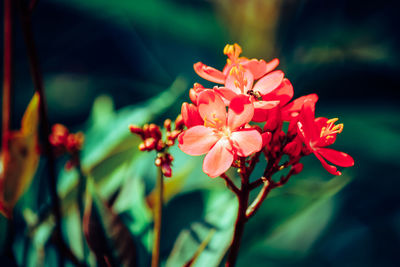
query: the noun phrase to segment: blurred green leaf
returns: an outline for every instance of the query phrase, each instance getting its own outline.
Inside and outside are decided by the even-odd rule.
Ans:
[[[295,256],[300,257],[304,256],[309,252],[311,247],[326,227],[334,213],[334,202],[331,198],[352,180],[349,176],[337,176],[326,182],[314,179],[300,180],[295,179],[288,184],[283,188],[272,191],[259,210],[246,226],[245,234],[241,248],[241,255],[239,258],[239,266],[252,258],[254,263],[260,259],[259,266],[265,266],[260,263],[268,258],[283,258],[290,259]]]
[[[181,40],[185,39],[206,45],[210,44],[209,40],[224,40],[224,34],[223,27],[213,14],[205,10],[177,4],[172,1],[152,0],[143,1],[121,0],[117,1],[95,0],[80,1],[76,0],[56,0],[64,5],[73,7],[88,12],[96,17],[105,18],[109,19],[115,23],[131,28],[133,24],[145,29],[149,32],[161,32],[169,36],[173,36]]]
[[[85,211],[83,222],[85,236],[91,250],[95,253],[98,263],[106,265],[110,264],[115,267],[117,263],[125,266],[136,266],[137,262],[137,257],[135,244],[130,232],[116,213],[105,203],[97,196],[96,190],[92,180],[88,180],[87,191],[87,195]]]
[[[182,230],[177,239],[171,253],[166,262],[166,266],[183,266],[195,256],[196,252],[203,242],[209,238],[210,233],[213,233],[211,239],[208,244],[198,256],[195,262],[194,266],[218,266],[225,254],[231,241],[234,223],[237,210],[237,202],[233,195],[229,191],[225,190],[216,190],[204,192],[205,207],[203,220],[192,222],[189,227]]]

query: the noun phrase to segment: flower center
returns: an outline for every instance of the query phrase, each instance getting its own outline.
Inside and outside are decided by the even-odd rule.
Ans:
[[[225,124],[222,120],[217,117],[215,112],[214,111],[211,115],[211,118],[204,117],[204,126],[207,127],[215,128],[215,129],[219,130],[225,126]]]
[[[244,91],[246,86],[248,82],[244,75],[244,68],[240,64],[236,66],[234,66],[232,67],[229,74],[235,78],[234,83],[235,87],[239,89],[242,93],[246,93]]]
[[[344,126],[343,123],[335,125],[334,123],[339,120],[337,119],[339,118],[332,118],[334,119],[330,119],[326,122],[328,126],[322,127],[320,134],[320,138],[326,138],[327,140],[334,137],[334,134],[341,133],[343,129]]]

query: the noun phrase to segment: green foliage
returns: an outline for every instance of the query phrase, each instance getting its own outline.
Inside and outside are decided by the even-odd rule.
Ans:
[[[88,178],[89,184],[87,191],[85,224],[92,253],[85,257],[84,250],[88,249],[86,242],[82,242],[81,228],[75,226],[81,223],[77,204],[79,175],[77,171],[61,171],[58,189],[63,203],[64,227],[68,234],[67,241],[77,256],[92,266],[96,257],[98,262],[102,261],[101,255],[106,254],[111,262],[133,262],[139,266],[149,266],[153,237],[152,192],[156,172],[153,153],[141,152],[136,148],[140,140],[129,132],[128,125],[133,123],[141,125],[162,116],[163,112],[176,102],[177,96],[188,86],[179,78],[166,92],[141,105],[134,106],[115,111],[111,99],[105,96],[98,98],[95,102],[89,124],[85,134],[87,140],[82,155],[83,172]],[[222,263],[231,241],[238,202],[232,193],[226,189],[222,179],[211,179],[202,172],[202,157],[189,157],[174,146],[170,151],[174,156],[173,177],[166,179],[165,207],[162,232],[161,259],[164,266],[174,266],[191,265],[198,266],[218,266]],[[347,176],[337,177],[327,181],[316,178],[315,173],[305,171],[304,178],[310,175],[311,179],[296,178],[283,188],[272,192],[262,207],[247,225],[239,259],[239,266],[251,260],[255,265],[262,266],[271,258],[289,259],[305,257],[335,215],[336,203],[333,198],[351,179]],[[54,225],[53,216],[46,215],[38,221],[25,216],[30,227],[29,236],[32,240],[32,245],[25,249],[22,241],[15,248],[25,252],[28,256],[18,253],[19,261],[41,263],[40,253],[49,254],[47,246]]]
[[[121,0],[113,2],[102,0],[90,0],[86,1],[70,0],[56,0],[64,5],[85,11],[97,17],[111,19],[115,23],[131,28],[133,23],[137,26],[144,28],[149,32],[162,32],[170,37],[172,36],[181,40],[186,39],[192,42],[201,43],[205,45],[211,44],[206,40],[223,40],[224,32],[222,27],[215,16],[205,10],[186,6],[186,8],[177,4],[172,1],[152,0],[143,1]]]

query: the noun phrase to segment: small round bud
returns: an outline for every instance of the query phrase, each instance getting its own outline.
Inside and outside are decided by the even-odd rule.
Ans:
[[[303,164],[301,163],[297,163],[292,166],[292,171],[293,175],[295,175],[299,173],[303,170]]]
[[[164,128],[165,128],[167,132],[170,132],[171,131],[171,127],[172,121],[170,119],[166,119],[164,122]]]
[[[146,148],[146,150],[150,150],[154,149],[157,143],[157,142],[154,138],[150,137],[148,139],[147,137],[144,141],[144,144]]]
[[[181,114],[179,114],[176,119],[175,122],[175,129],[178,130],[182,130],[184,126],[184,121]]]

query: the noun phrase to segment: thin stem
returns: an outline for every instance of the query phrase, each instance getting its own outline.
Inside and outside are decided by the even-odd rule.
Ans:
[[[2,117],[2,152],[3,157],[8,154],[8,133],[10,128],[11,104],[11,97],[12,75],[12,46],[13,38],[12,32],[13,28],[12,11],[12,0],[4,0],[4,29],[3,62],[3,94]],[[8,160],[7,158],[2,160]]]
[[[246,210],[248,205],[249,195],[250,191],[248,185],[248,178],[246,175],[242,175],[242,186],[239,194],[237,195],[239,204],[238,211],[233,238],[227,258],[226,267],[233,267],[236,262],[244,229],[245,224],[247,220],[246,215]]]
[[[239,189],[225,173],[224,173],[219,176],[222,178],[223,178],[226,184],[226,185],[228,188],[229,189],[237,195],[240,194],[240,190]]]
[[[39,95],[40,98],[39,107],[41,122],[41,127],[45,151],[48,159],[48,165],[47,163],[51,198],[54,205],[54,210],[53,211],[55,215],[56,225],[56,237],[61,240],[62,244],[64,244],[62,234],[62,229],[61,225],[62,219],[60,203],[57,193],[57,185],[55,165],[55,159],[54,152],[49,141],[50,129],[45,95],[43,81],[39,65],[39,62],[34,40],[32,29],[30,11],[24,4],[22,0],[18,0],[18,7],[20,15],[22,29],[27,51],[32,78],[35,89]],[[64,266],[64,254],[65,253],[60,253],[59,262],[59,266]],[[63,247],[59,246],[61,252],[63,251]]]
[[[160,247],[161,234],[162,218],[163,195],[163,176],[162,169],[160,166],[158,169],[158,174],[156,184],[156,191],[158,194],[155,202],[154,209],[154,238],[153,242],[152,261],[152,267],[159,267]]]
[[[251,218],[260,207],[262,203],[265,199],[273,187],[270,182],[270,181],[264,178],[264,180],[263,178],[264,185],[257,196],[249,207],[247,208],[246,213],[246,217],[247,219]]]
[[[83,172],[81,164],[80,154],[81,153],[77,152],[77,164],[76,168],[77,168],[79,174],[78,187],[77,199],[79,212],[80,216],[80,222],[82,226],[83,227],[84,207],[84,194],[86,186],[86,181],[85,176]],[[81,238],[83,253],[83,258],[86,259],[88,255],[85,239],[83,232],[83,229],[82,230]]]

